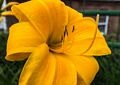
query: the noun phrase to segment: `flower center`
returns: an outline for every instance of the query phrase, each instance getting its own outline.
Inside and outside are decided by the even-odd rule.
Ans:
[[[50,49],[50,51],[57,53],[64,53],[64,51],[68,49],[72,46],[74,39],[74,34],[73,34],[75,29],[74,25],[72,31],[73,32],[68,33],[67,26],[65,26],[65,29],[63,35],[61,37],[61,41],[60,41],[56,43],[48,43],[48,45]]]
[[[70,33],[68,30],[66,25],[65,27],[64,34],[65,35],[61,36],[61,41],[59,43],[55,43],[49,44],[50,50],[51,51],[57,53],[64,53],[64,51],[71,49],[72,45],[76,44],[75,43],[74,40],[75,36],[75,32],[73,31],[77,31],[76,30],[74,25]],[[97,32],[97,28],[99,20],[99,15],[97,15],[96,20],[96,27],[95,32],[93,36],[93,39],[87,49],[82,53],[81,54],[81,55],[87,52],[92,46],[95,40]],[[78,32],[79,34],[79,29]]]

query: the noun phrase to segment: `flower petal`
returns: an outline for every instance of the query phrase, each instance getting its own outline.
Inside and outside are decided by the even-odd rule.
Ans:
[[[76,85],[90,85],[90,84],[93,80],[95,76],[99,69],[99,66],[95,58],[90,56],[70,56],[66,58],[71,60],[71,62],[73,62],[77,70],[78,74],[78,83],[77,81],[78,84]]]
[[[55,58],[56,56],[57,67],[56,68],[56,72],[54,80],[53,85],[76,85],[77,83],[77,73],[74,65],[68,60],[64,58],[66,56],[56,54]]]
[[[72,8],[68,6],[66,6],[66,8],[68,12],[68,25],[75,24],[73,23],[78,22],[78,20],[84,19],[83,18],[83,14],[79,12],[78,12]],[[68,32],[70,29],[69,27]]]
[[[63,52],[69,55],[93,55],[97,56],[109,54],[111,53],[110,49],[108,47],[104,38],[98,29],[96,24],[94,20],[93,19],[88,17],[83,17],[85,18],[81,19],[74,23],[70,24],[69,23],[67,29],[69,30],[68,33],[68,40],[66,39],[67,40],[66,43],[69,43],[65,45],[67,46],[68,44],[68,48],[70,48],[66,50]],[[74,31],[71,30],[75,29],[74,30]]]
[[[41,37],[31,25],[30,23],[26,22],[19,22],[21,23],[17,23],[12,26],[11,25],[10,32],[7,43],[7,52],[6,59],[9,60],[13,61],[14,60],[22,60],[28,57],[28,54],[33,51],[35,47],[36,47],[42,43],[45,42]]]
[[[21,4],[12,6],[12,7],[11,9],[14,14],[19,20],[20,22],[22,21],[26,21],[31,23],[35,29],[41,36],[42,37],[47,40],[49,35],[51,22],[50,21],[50,14],[49,14],[47,6],[42,2],[44,1],[40,1],[36,0],[37,1],[32,0],[34,1],[29,1]]]
[[[50,43],[54,44],[55,42],[55,44],[61,42],[61,38],[64,34],[65,26],[67,25],[68,21],[68,14],[64,3],[59,0],[57,1],[59,2],[52,0],[53,1],[50,0],[49,5],[48,3],[49,9],[50,10],[52,11],[50,11],[51,13],[53,25],[53,29],[52,33],[50,37],[49,43],[52,44]],[[54,2],[54,6],[50,6],[52,5],[51,2]]]
[[[26,63],[25,64],[25,65],[20,76],[19,85],[52,85],[54,78],[56,65],[56,61],[55,57],[51,54],[49,53],[49,49],[46,44],[43,44],[41,45],[35,49],[33,53],[30,55]]]
[[[43,37],[47,40],[49,40],[49,43],[53,43],[54,41],[54,43],[62,41],[61,40],[61,36],[63,35],[65,26],[67,23],[67,11],[65,7],[65,4],[59,0],[54,1],[52,0],[31,0],[33,1],[29,1],[12,7],[12,11],[17,18],[21,21],[29,21],[41,35]],[[41,27],[42,24],[42,29]]]

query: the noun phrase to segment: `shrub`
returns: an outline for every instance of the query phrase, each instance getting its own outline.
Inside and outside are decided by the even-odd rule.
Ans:
[[[114,42],[112,43],[111,41],[109,44],[110,49],[111,47],[112,53],[113,54],[101,57],[97,57],[97,59],[100,65],[100,69],[94,81],[93,80],[93,85],[120,85],[120,81],[119,83],[120,79],[119,77],[120,73],[120,43]]]
[[[9,62],[4,59],[6,51],[5,53],[6,45],[7,37],[8,36],[0,32],[0,85],[17,85],[18,77],[20,73],[24,62]]]

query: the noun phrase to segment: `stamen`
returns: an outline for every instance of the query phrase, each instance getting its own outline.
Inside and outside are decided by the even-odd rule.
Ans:
[[[65,26],[64,37],[67,35],[68,36],[67,26]]]
[[[91,43],[87,50],[82,53],[81,55],[87,53],[85,52],[89,51],[93,44],[95,40],[97,34],[97,30],[99,21],[99,14],[97,14],[96,21],[96,27],[95,31],[92,42]]]
[[[64,47],[63,52],[71,48],[73,44],[74,40],[74,32],[73,34],[74,30],[74,25],[73,28],[72,32],[69,33],[69,35],[67,30],[67,37],[64,38],[66,38],[64,42],[63,43],[63,49]]]
[[[99,20],[99,14],[97,14],[96,21],[97,26],[98,26]]]
[[[57,49],[54,49],[50,48],[50,50],[52,50],[54,52],[59,53],[63,53],[67,50],[71,48],[74,42],[74,36],[75,38],[73,31],[74,33],[75,27],[74,25],[73,28],[73,29],[71,33],[70,32],[68,36],[68,32],[66,27],[65,26],[64,37],[61,37],[61,40],[63,38],[67,38],[61,42],[61,47]],[[89,51],[93,44],[95,40],[97,33],[98,23],[99,19],[99,15],[97,15],[96,20],[96,28],[93,36],[93,40],[91,42],[89,46],[85,51],[80,54],[80,55],[84,54],[88,51]],[[67,33],[67,37],[66,35]]]
[[[68,30],[66,33],[68,37]]]
[[[93,44],[95,40],[97,33],[98,24],[99,20],[99,13],[96,18],[96,28],[93,36],[93,40],[91,42],[89,46],[84,52],[79,55],[81,55],[85,54],[88,50],[89,51]],[[70,32],[69,36],[71,40],[71,42],[69,46],[68,48],[68,46],[64,46],[65,50],[63,51],[70,49],[72,45],[74,42],[74,36],[73,38],[74,34],[75,33],[71,33]],[[72,32],[74,31],[74,25],[73,28]],[[73,34],[73,35],[72,36],[72,34]],[[72,37],[72,38],[71,39],[71,37]]]
[[[62,35],[61,38],[61,43],[63,41],[64,37]]]
[[[66,34],[66,28],[64,32],[64,38]]]
[[[72,32],[74,32],[75,28],[75,26],[73,26]]]
[[[69,48],[68,45],[66,47],[66,43],[69,43],[69,39],[67,39],[69,35],[70,38],[69,34],[68,36],[67,26],[65,26],[64,36],[61,36],[61,44],[60,42],[61,46],[60,48],[53,49],[55,48],[50,48],[51,51],[58,53],[62,53],[66,50],[69,49],[70,46],[71,47],[71,45],[70,45],[69,44]],[[67,35],[67,36],[66,37],[66,35]]]

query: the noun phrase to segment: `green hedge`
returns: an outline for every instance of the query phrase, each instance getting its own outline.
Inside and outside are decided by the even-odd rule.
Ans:
[[[18,78],[21,71],[22,67],[24,63],[25,62],[9,62],[4,59],[5,58],[6,48],[7,35],[4,34],[0,32],[0,85],[17,85]]]
[[[119,46],[120,48],[120,43],[111,43],[110,41],[109,45],[112,51],[112,55],[104,56],[100,57],[96,57],[96,58],[98,61],[100,65],[100,69],[95,79],[92,84],[93,85],[120,85],[120,77],[119,79],[120,71],[120,51]],[[5,53],[6,43],[7,39],[7,35],[5,35],[1,33],[0,34],[0,85],[17,85],[17,80],[18,82],[19,75],[24,64],[24,62],[9,62],[4,59]]]
[[[117,48],[116,45],[117,47],[118,43],[114,44],[116,43],[112,44],[108,44],[111,45],[109,47],[111,48],[112,52],[112,54],[107,56],[99,57],[97,57],[97,59],[100,65],[100,69],[94,81],[93,80],[93,85],[120,85],[120,76],[119,78],[120,74],[120,49],[119,48],[120,44]]]

